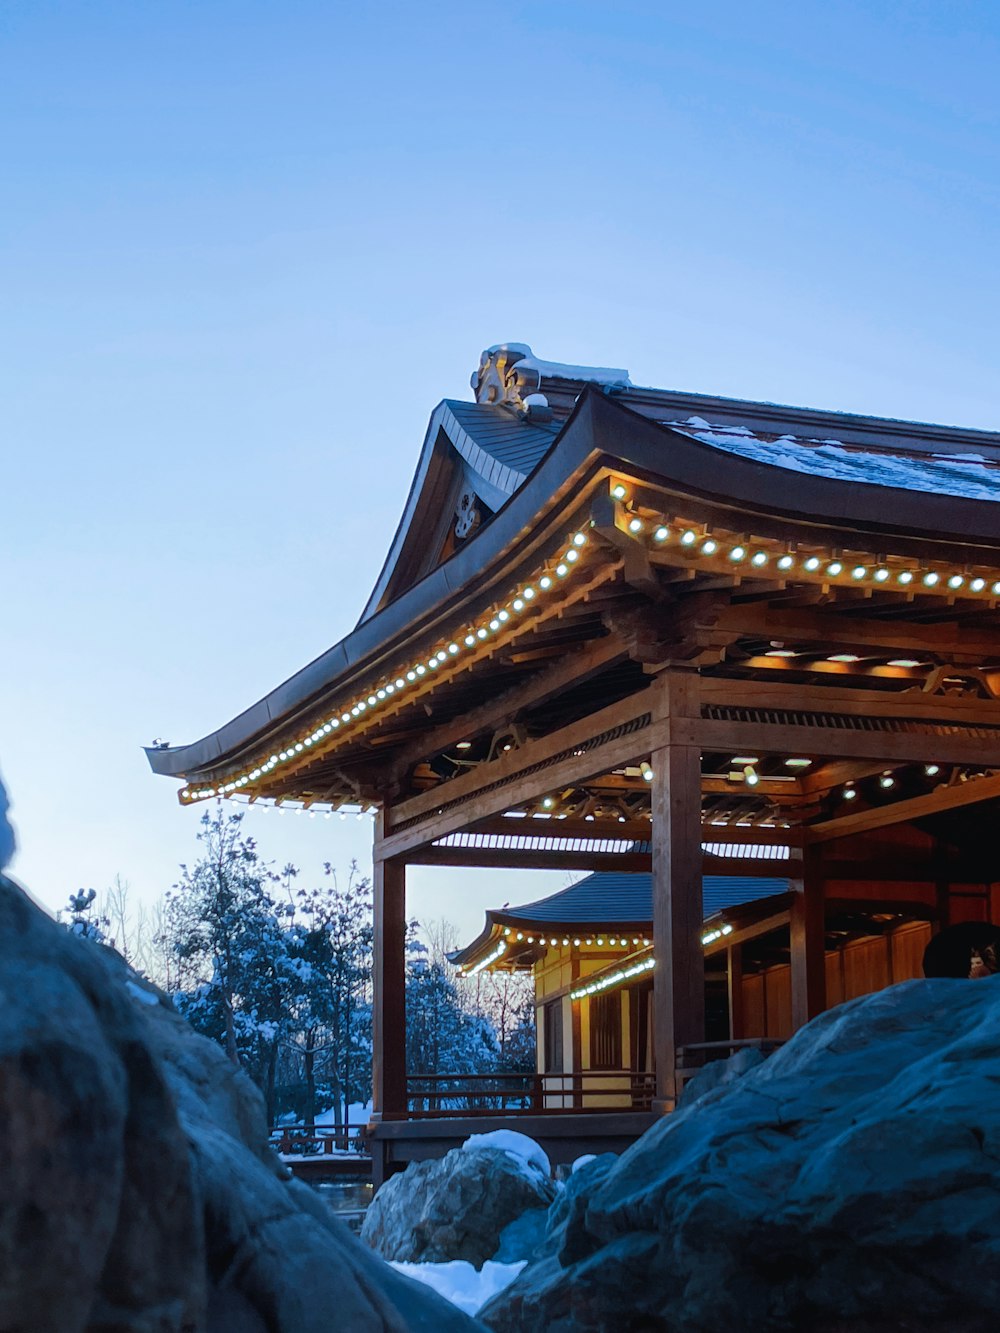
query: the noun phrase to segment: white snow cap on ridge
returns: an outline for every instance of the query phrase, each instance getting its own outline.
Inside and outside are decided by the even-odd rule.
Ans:
[[[632,386],[628,369],[579,365],[542,360],[533,356],[529,347],[523,358],[516,362],[518,372],[531,371],[537,372],[542,380],[549,378],[559,378],[588,381],[608,385]]]
[[[683,421],[663,422],[680,433],[728,453],[781,468],[835,479],[981,500],[1000,501],[1000,464],[984,462],[981,456],[972,454],[909,456],[846,447],[837,439],[813,439],[785,434],[775,438],[761,438],[744,426],[714,425],[695,415]]]
[[[535,1167],[547,1177],[551,1176],[551,1166],[547,1155],[537,1142],[528,1136],[515,1131],[501,1129],[481,1134],[473,1135],[466,1139],[462,1146],[463,1150],[494,1149],[505,1151],[513,1157],[519,1158]]]
[[[0,781],[0,872],[6,867],[13,857],[16,845],[14,832],[7,818],[7,813],[9,806],[7,796],[2,781]]]

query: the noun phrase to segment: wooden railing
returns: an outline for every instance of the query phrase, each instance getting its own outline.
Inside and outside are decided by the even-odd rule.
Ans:
[[[349,1123],[338,1128],[332,1125],[281,1125],[272,1127],[269,1134],[271,1148],[284,1155],[303,1156],[332,1155],[336,1153],[354,1153],[366,1155],[371,1151],[363,1135],[368,1122],[358,1123]]]
[[[656,1077],[650,1073],[627,1070],[601,1070],[568,1073],[468,1074],[412,1075],[407,1080],[407,1119],[524,1114],[561,1114],[608,1110],[610,1098],[623,1101],[616,1109],[650,1110]]]

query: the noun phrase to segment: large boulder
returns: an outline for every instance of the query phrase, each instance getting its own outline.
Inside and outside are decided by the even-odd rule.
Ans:
[[[261,1095],[214,1044],[196,1035],[159,992],[136,977],[113,951],[72,935],[41,912],[13,882],[0,875],[0,1286],[0,1328],[35,1333],[328,1333],[332,1328],[379,1331],[471,1329],[477,1325],[436,1294],[392,1271],[332,1217],[315,1194],[293,1180],[269,1147]],[[7,831],[0,815],[0,851]]]
[[[563,1205],[537,1260],[479,1313],[496,1330],[602,1330],[610,1327],[695,1333],[807,1330],[811,1333],[946,1333],[996,1330],[1000,1303],[1000,984],[999,978],[908,982],[839,1007],[815,1020],[764,1063],[707,1091],[652,1128],[616,1162],[596,1170],[583,1207],[579,1191]]]
[[[403,1173],[392,1176],[381,1188],[366,1213],[361,1238],[387,1260],[437,1263],[464,1259],[479,1268],[496,1254],[504,1228],[527,1212],[550,1205],[557,1188],[540,1166],[516,1153],[494,1146],[475,1146],[470,1149],[452,1149],[443,1158],[410,1164]]]

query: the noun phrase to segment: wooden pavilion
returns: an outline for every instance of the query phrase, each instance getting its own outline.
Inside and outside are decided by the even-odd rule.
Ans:
[[[218,731],[190,745],[148,751],[153,771],[180,779],[185,806],[220,797],[312,809],[375,808],[375,1134],[382,1168],[447,1147],[450,1130],[411,1118],[405,1064],[404,952],[406,867],[414,864],[547,867],[651,874],[654,1090],[649,1109],[622,1130],[620,1112],[554,1115],[568,1154],[673,1108],[680,1080],[706,1047],[702,875],[773,875],[765,849],[781,849],[787,882],[789,1028],[822,1011],[832,992],[825,950],[828,911],[936,925],[999,916],[1000,863],[991,833],[1000,795],[1000,435],[634,387],[624,372],[540,362],[522,345],[489,348],[473,380],[476,402],[443,402],[433,413],[401,524],[361,622],[345,639]],[[734,931],[725,943],[736,968],[741,940]]]

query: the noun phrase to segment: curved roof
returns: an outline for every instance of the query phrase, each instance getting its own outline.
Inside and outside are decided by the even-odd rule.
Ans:
[[[598,872],[587,876],[568,888],[546,898],[513,908],[487,910],[485,928],[474,941],[451,956],[450,960],[457,965],[466,963],[476,956],[489,940],[496,926],[541,926],[556,925],[567,928],[608,927],[652,929],[652,876],[648,873]],[[703,918],[731,907],[786,893],[789,887],[787,877],[754,878],[743,876],[703,876]]]
[[[730,524],[751,522],[760,536],[818,532],[835,547],[860,534],[874,551],[890,547],[901,555],[941,552],[956,562],[994,559],[1000,540],[1000,508],[995,503],[1000,463],[1000,435],[778,407],[628,387],[603,390],[583,385],[568,421],[537,423],[503,405],[442,403],[432,418],[411,495],[383,574],[359,626],[329,650],[218,730],[188,745],[146,750],[155,773],[212,782],[279,742],[290,728],[306,724],[332,695],[361,686],[367,691],[375,672],[398,669],[399,657],[433,634],[449,632],[457,617],[476,614],[540,547],[603,468],[618,466],[678,497],[696,498]],[[471,468],[482,490],[494,486],[502,506],[462,547],[431,569],[415,563],[404,569],[407,554],[427,551],[426,519],[448,490],[434,463],[449,452],[455,467]],[[344,739],[343,734],[323,742],[316,753],[334,752]],[[980,459],[939,456],[973,453]]]

